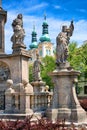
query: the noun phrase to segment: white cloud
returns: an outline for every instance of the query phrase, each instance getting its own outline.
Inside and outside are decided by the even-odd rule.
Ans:
[[[85,9],[75,9],[78,11],[83,13],[87,12]]]
[[[33,26],[33,21],[35,21],[36,28],[38,41],[39,41],[39,39],[42,33],[42,27],[43,19],[42,17],[38,17],[26,15],[24,15],[23,18],[24,27],[26,34],[26,36],[24,42],[26,45],[28,50],[29,48],[29,46],[31,42],[31,34]],[[75,28],[72,38],[71,36],[71,41],[76,41],[80,44],[82,44],[83,41],[87,40],[87,21],[83,20],[80,20],[74,23],[75,27]],[[51,39],[54,44],[55,42],[56,37],[61,30],[62,25],[64,24],[68,26],[69,26],[70,22],[71,21],[64,21],[60,19],[55,19],[51,17],[49,18],[47,18],[47,19],[49,26],[49,34]],[[13,33],[12,27],[11,26],[12,22],[17,16],[17,12],[13,12],[15,11],[11,12],[8,12],[8,20],[5,27],[5,44],[6,48],[5,46],[6,53],[11,53],[12,51],[11,46],[12,48],[12,44],[10,40],[10,39]]]
[[[27,12],[32,11],[36,11],[45,7],[49,5],[46,3],[41,3],[39,4],[38,4],[34,6],[28,7],[30,8],[25,8],[24,11]]]
[[[55,5],[54,8],[57,9],[61,9],[61,6],[57,5]]]

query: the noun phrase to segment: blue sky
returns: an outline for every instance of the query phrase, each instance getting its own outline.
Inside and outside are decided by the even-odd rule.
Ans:
[[[64,24],[68,26],[69,25],[71,20],[73,19],[74,21],[75,28],[73,36],[71,37],[71,41],[77,41],[79,46],[80,45],[84,42],[83,41],[87,40],[87,0],[2,0],[2,5],[3,9],[7,11],[7,22],[5,26],[5,46],[6,53],[11,53],[12,49],[11,50],[12,44],[10,40],[10,39],[13,33],[12,26],[11,28],[12,21],[16,18],[19,13],[22,13],[23,15],[23,21],[24,27],[26,34],[25,40],[24,40],[28,50],[31,42],[31,34],[33,26],[33,22],[34,22],[36,27],[37,35],[38,43],[39,41],[39,39],[42,33],[42,29],[43,17],[45,11],[47,16],[47,21],[49,25],[49,33],[51,40],[55,45],[56,43],[56,37],[61,30],[62,25],[64,25]]]

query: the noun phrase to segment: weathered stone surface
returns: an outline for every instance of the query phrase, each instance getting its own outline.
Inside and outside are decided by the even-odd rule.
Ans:
[[[0,9],[0,54],[5,54],[5,47],[4,40],[5,42],[4,38],[5,40],[4,35],[4,26],[6,22],[7,18],[7,11],[6,11],[1,8]]]
[[[5,92],[5,112],[8,113],[12,113],[14,110],[14,108],[15,98],[13,102],[13,96],[15,92],[16,91],[12,88],[13,86],[13,81],[10,79],[7,80],[7,85],[8,87]]]
[[[73,21],[72,20],[68,29],[66,25],[64,26],[62,26],[62,30],[58,35],[56,38],[56,64],[59,65],[62,63],[65,63],[67,60],[68,54],[69,56],[68,50],[68,46],[71,35],[72,36],[74,29]]]
[[[40,72],[41,74],[40,70],[41,72],[40,67],[42,64],[42,63],[39,58],[39,55],[37,53],[37,58],[34,62],[33,67],[33,80],[36,81],[41,81],[42,80],[41,77]]]
[[[12,35],[11,40],[12,41],[14,45],[17,44],[21,44],[19,43],[23,44],[24,36],[25,36],[25,32],[23,28],[23,18],[22,14],[18,14],[17,18],[14,20],[13,19],[12,26],[14,34]]]
[[[55,87],[54,86],[53,100],[52,98],[51,109],[50,107],[47,111],[47,114],[48,118],[52,119],[53,120],[62,119],[66,119],[64,120],[71,122],[69,121],[76,122],[85,122],[87,118],[86,113],[82,108],[83,107],[81,107],[76,95],[75,88],[75,82],[77,82],[77,77],[80,73],[80,72],[72,70],[63,69],[59,70],[56,70],[53,72],[49,74],[52,76]]]
[[[43,92],[45,91],[45,87],[46,83],[42,81],[35,81],[31,82],[31,83],[34,89],[34,93]]]
[[[23,79],[29,80],[27,79],[29,79],[28,70],[28,60],[30,56],[29,55],[25,53],[26,54],[18,54],[4,55],[5,56],[0,55],[0,62],[2,62],[7,65],[9,66],[7,66],[10,72],[9,78],[11,78],[12,79],[14,83],[21,83]]]
[[[25,93],[33,93],[34,91],[33,92],[33,87],[29,82],[28,80],[24,79],[22,81],[24,88]]]

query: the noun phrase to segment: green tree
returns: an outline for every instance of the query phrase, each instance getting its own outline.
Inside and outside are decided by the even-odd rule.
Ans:
[[[47,82],[46,83],[50,88],[51,90],[53,87],[53,85],[51,77],[49,74],[51,72],[55,69],[55,58],[51,56],[46,56],[46,57],[42,59],[42,63],[44,64],[41,70],[42,70],[41,73],[41,74],[43,81]]]
[[[82,73],[84,74],[84,78],[87,79],[87,43],[85,43],[79,48],[78,52],[81,56],[81,58],[83,66]]]
[[[73,42],[69,44],[69,55],[68,60],[73,68],[76,70],[79,70],[81,73],[80,79],[81,78],[84,76],[86,79],[87,77],[87,43],[86,43],[79,47],[78,46],[77,42]]]
[[[33,68],[33,64],[29,64],[29,82],[32,82],[33,80],[33,73],[32,72]]]
[[[79,55],[77,55],[78,49],[77,44],[78,46],[77,42],[73,42],[69,44],[69,54],[68,61],[69,61],[71,66],[75,69],[77,70],[81,69],[79,68],[80,66],[79,67],[80,63],[81,56]]]
[[[47,56],[43,58],[42,59],[41,61],[43,65],[41,65],[41,76],[43,81],[46,82],[46,86],[47,85],[51,88],[49,89],[53,88],[53,85],[52,80],[50,75],[49,77],[49,73],[53,71],[55,68],[55,58],[51,56]],[[33,76],[32,72],[33,68],[33,63],[31,64],[29,64],[29,81],[32,82],[33,80]]]

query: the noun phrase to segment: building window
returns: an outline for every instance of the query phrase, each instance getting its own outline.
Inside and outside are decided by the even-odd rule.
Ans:
[[[39,53],[40,56],[42,56],[42,50],[40,50]]]
[[[51,51],[49,49],[49,55],[51,55]]]
[[[46,55],[49,55],[49,53],[47,49],[46,50]]]
[[[84,94],[87,94],[87,85],[85,86],[84,87]]]

